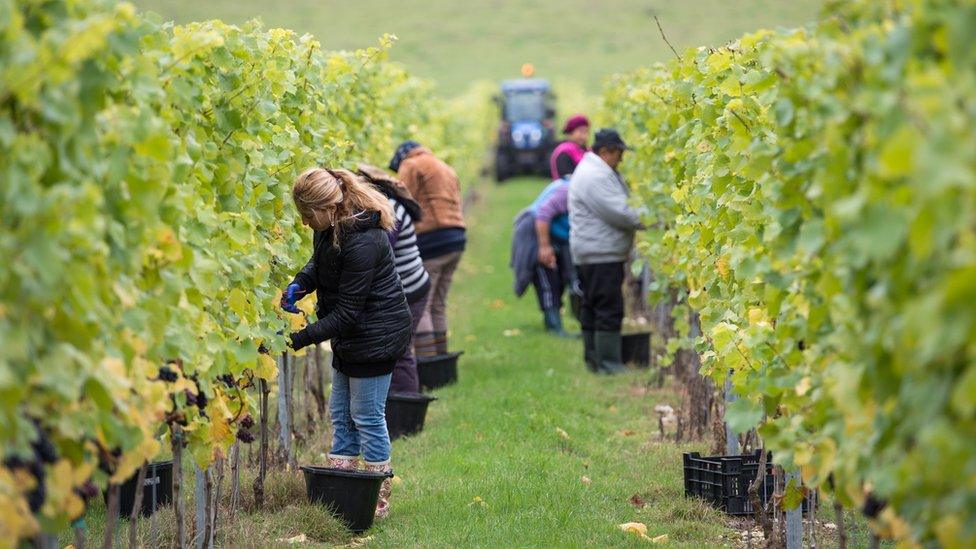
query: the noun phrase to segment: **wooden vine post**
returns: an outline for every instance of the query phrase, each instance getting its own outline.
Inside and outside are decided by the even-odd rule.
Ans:
[[[264,502],[264,482],[267,471],[268,449],[268,398],[270,390],[266,381],[262,378],[259,382],[261,392],[260,397],[261,414],[260,423],[259,473],[254,482],[253,487],[256,508],[259,509],[263,508]]]
[[[129,518],[129,547],[133,549],[138,548],[137,539],[137,526],[141,511],[143,501],[144,487],[149,464],[145,462],[139,470],[136,481],[136,488],[134,496],[133,506]]]
[[[182,464],[183,442],[182,430],[179,424],[171,424],[173,461],[172,492],[176,525],[176,545],[181,549],[185,549],[186,545],[184,516],[185,512],[181,491],[182,481]]]

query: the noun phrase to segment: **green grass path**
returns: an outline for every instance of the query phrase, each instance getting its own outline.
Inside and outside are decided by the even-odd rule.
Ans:
[[[668,533],[671,546],[722,545],[719,536],[727,531],[722,515],[682,496],[681,447],[655,441],[656,421],[652,406],[662,402],[677,405],[669,393],[646,390],[649,374],[636,372],[613,378],[591,376],[584,370],[579,340],[560,340],[544,335],[533,294],[517,300],[512,293],[508,258],[512,219],[541,189],[542,181],[524,179],[480,189],[481,198],[468,214],[470,243],[451,294],[452,350],[463,350],[458,385],[438,390],[423,434],[394,442],[394,467],[401,479],[394,488],[392,517],[374,527],[371,546],[621,546],[647,544],[617,529],[618,523],[644,521],[651,537]],[[637,493],[647,504],[640,509],[629,501]]]

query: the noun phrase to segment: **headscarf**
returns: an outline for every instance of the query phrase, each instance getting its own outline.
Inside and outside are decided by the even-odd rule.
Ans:
[[[392,171],[397,172],[402,162],[406,157],[409,152],[421,146],[417,141],[407,140],[400,144],[397,148],[390,162],[389,167]]]

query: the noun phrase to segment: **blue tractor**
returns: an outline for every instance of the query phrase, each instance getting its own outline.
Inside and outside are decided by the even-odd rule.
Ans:
[[[495,178],[500,182],[514,175],[527,174],[549,176],[549,157],[555,145],[554,120],[555,115],[554,96],[548,82],[542,79],[525,78],[504,81],[501,86],[501,94],[496,97],[496,102],[499,106],[501,117],[495,154]]]

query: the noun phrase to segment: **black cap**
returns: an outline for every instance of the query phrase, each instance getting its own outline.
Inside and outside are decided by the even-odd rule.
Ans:
[[[631,150],[622,139],[617,131],[611,128],[603,128],[596,132],[592,146],[592,150],[596,151],[603,148],[608,148],[622,150]]]

